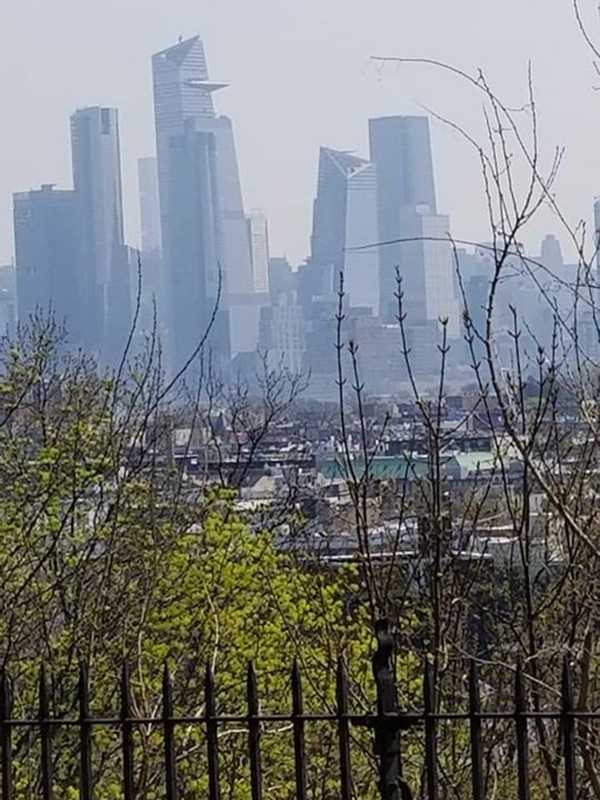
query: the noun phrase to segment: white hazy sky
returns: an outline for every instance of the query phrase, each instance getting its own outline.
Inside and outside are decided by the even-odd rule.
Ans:
[[[69,114],[79,106],[103,104],[120,108],[128,241],[138,243],[137,158],[154,152],[150,54],[196,32],[204,39],[212,78],[231,82],[231,87],[217,96],[219,110],[234,119],[246,208],[262,207],[269,216],[272,252],[299,261],[307,254],[319,145],[367,152],[367,121],[370,116],[419,112],[424,105],[479,132],[482,99],[426,66],[376,69],[370,55],[424,57],[447,60],[472,73],[480,66],[506,103],[515,107],[525,102],[527,63],[532,60],[543,145],[549,159],[554,146],[565,146],[566,153],[556,192],[571,221],[591,218],[592,197],[600,193],[600,93],[593,89],[600,81],[576,26],[571,0],[268,0],[0,0],[0,263],[12,257],[11,193],[51,182],[70,187]],[[436,121],[433,125],[434,156],[440,209],[450,214],[454,236],[470,239],[488,239],[477,162],[455,134]],[[526,243],[533,251],[544,232],[562,233],[550,214],[543,214],[531,228]],[[600,40],[596,0],[579,0],[591,31]]]

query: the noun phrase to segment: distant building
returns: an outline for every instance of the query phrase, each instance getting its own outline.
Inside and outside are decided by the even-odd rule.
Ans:
[[[357,315],[351,318],[346,335],[358,343],[357,360],[360,376],[368,388],[369,393],[388,394],[396,391],[401,380],[406,377],[405,360],[402,351],[402,342],[399,324],[382,324],[377,316]],[[346,360],[346,375],[352,376],[352,365]]]
[[[597,360],[600,355],[600,332],[597,320],[593,311],[586,309],[579,314],[577,321],[577,342],[579,350],[579,357],[586,363],[588,358],[597,363]]]
[[[305,348],[303,315],[294,291],[279,294],[276,302],[262,310],[260,324],[259,351],[268,353],[269,366],[273,368],[284,368],[295,374],[302,372]]]
[[[311,262],[317,270],[333,267],[337,276],[344,273],[344,289],[350,305],[371,308],[376,314],[379,308],[379,257],[377,248],[355,251],[351,249],[378,243],[377,204],[377,177],[374,165],[351,154],[322,147],[320,151],[317,194],[314,204],[311,251]]]
[[[481,340],[486,334],[486,325],[488,301],[491,284],[488,275],[474,274],[464,282],[464,297],[474,335],[471,345],[465,342],[465,362],[470,364],[475,356],[476,361],[482,361],[484,354],[484,346]]]
[[[423,207],[433,216],[437,212],[431,143],[428,118],[419,116],[390,116],[371,119],[369,123],[370,149],[370,158],[377,171],[378,213],[378,242],[388,242],[407,237],[407,232],[402,228],[401,209]],[[384,320],[393,321],[395,317],[395,268],[401,261],[404,244],[398,243],[380,247],[380,313]]]
[[[265,214],[259,210],[252,210],[247,216],[247,224],[252,267],[253,289],[256,292],[269,292],[269,245],[267,220]]]
[[[71,190],[56,190],[52,184],[45,184],[40,189],[13,195],[17,294],[19,323],[27,324],[31,316],[39,312],[44,315],[53,314],[59,324],[66,325],[70,341],[78,346],[82,344],[86,321],[83,299],[81,260],[82,247],[79,204],[77,194]]]
[[[275,303],[280,293],[295,290],[297,286],[297,279],[298,275],[292,269],[291,265],[286,257],[271,257],[269,260],[269,289],[271,297],[273,303]]]
[[[157,161],[155,157],[138,158],[138,181],[141,225],[140,236],[141,250],[130,251],[128,259],[131,267],[133,261],[134,272],[130,281],[131,289],[132,313],[136,312],[138,293],[141,289],[138,325],[140,331],[149,331],[157,323],[158,333],[163,340],[167,333],[164,320],[160,314],[159,299],[164,297],[164,274],[162,252],[160,210],[158,183]],[[138,257],[142,275],[138,275]]]
[[[155,157],[146,157],[138,159],[138,176],[140,207],[141,233],[141,250],[145,253],[150,253],[161,250],[160,208],[158,182],[157,161]]]
[[[546,269],[555,270],[560,270],[564,265],[564,261],[560,241],[552,234],[547,234],[541,242],[540,260]]]
[[[221,300],[217,323],[211,335],[212,348],[222,360],[228,360],[230,344],[229,326],[236,324],[235,314],[230,321],[228,293],[240,294],[253,292],[251,260],[241,192],[237,159],[231,120],[215,113],[212,95],[226,84],[210,82],[202,40],[196,36],[157,53],[152,59],[162,240],[165,276],[164,301],[166,305],[174,369],[180,368],[199,342],[198,333],[206,329],[212,314],[221,275]]]
[[[434,320],[425,320],[418,323],[411,323],[407,321],[405,328],[407,343],[409,351],[409,359],[412,371],[416,375],[438,375],[440,370],[440,354],[438,348],[441,343],[441,330]]]
[[[104,345],[105,360],[114,367],[118,366],[124,356],[130,335],[142,335],[140,324],[142,319],[136,319],[136,332],[131,329],[135,317],[137,300],[137,271],[138,251],[128,246],[122,246],[115,255],[113,263],[113,275],[109,284],[106,305]],[[130,349],[126,356],[133,355]],[[134,345],[137,349],[137,340]]]
[[[258,345],[261,310],[270,304],[270,293],[254,291],[241,293],[229,292],[226,299],[230,336],[230,350],[232,358],[245,353],[248,357],[247,361],[254,356]]]
[[[10,265],[0,266],[0,336],[7,336],[11,337],[15,334],[17,309],[16,306],[16,271],[14,265]]]
[[[130,293],[132,316],[138,314],[137,325],[139,329],[148,332],[156,325],[158,334],[163,342],[166,333],[158,314],[157,302],[160,295],[160,283],[163,265],[161,252],[157,249],[147,253],[128,246],[127,255],[130,272]],[[137,308],[139,292],[139,309]]]
[[[403,310],[407,315],[408,323],[421,325],[431,321],[435,322],[444,318],[448,320],[447,332],[450,338],[457,338],[460,332],[459,319],[454,277],[455,267],[452,245],[448,239],[449,221],[447,216],[431,213],[428,206],[419,207],[405,206],[399,212],[400,225],[408,240],[398,254],[398,270],[402,281],[403,301]]]
[[[264,308],[270,305],[270,295],[265,292],[235,294],[229,293],[227,310],[231,321],[230,327],[230,350],[232,359],[242,353],[255,354],[259,345],[259,331],[261,315]]]
[[[89,351],[99,354],[105,350],[105,332],[115,324],[114,315],[108,320],[109,297],[123,283],[124,255],[123,206],[118,111],[112,108],[91,107],[77,110],[71,117],[71,131],[74,186],[79,208],[82,245],[81,268],[85,316],[84,341]],[[129,319],[117,322],[124,325],[129,324]]]
[[[169,160],[168,207],[170,211],[168,234],[168,267],[171,307],[170,336],[172,371],[181,369],[198,348],[208,330],[213,314],[215,318],[208,342],[214,357],[222,364],[230,359],[230,336],[228,312],[223,300],[225,292],[220,266],[222,249],[220,218],[221,214],[216,188],[217,172],[215,134],[196,130],[191,121],[182,134],[169,137]]]
[[[323,265],[309,259],[299,267],[296,273],[298,296],[299,301],[307,318],[312,315],[311,306],[314,302],[321,304],[324,299],[327,303],[331,302],[336,306],[338,301],[338,293],[340,285],[340,275],[333,264]]]

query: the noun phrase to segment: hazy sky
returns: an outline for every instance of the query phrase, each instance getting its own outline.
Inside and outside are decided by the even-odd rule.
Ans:
[[[196,32],[204,39],[211,77],[232,82],[230,88],[216,96],[219,110],[234,119],[246,208],[262,207],[269,216],[272,252],[299,261],[307,254],[319,145],[367,152],[367,121],[370,115],[418,113],[421,104],[478,131],[482,104],[476,94],[428,67],[376,68],[369,56],[419,56],[448,60],[472,73],[480,66],[506,102],[516,107],[525,101],[527,61],[532,59],[542,138],[549,159],[554,145],[567,147],[557,193],[570,219],[590,218],[593,196],[600,193],[600,93],[593,89],[600,81],[576,27],[571,0],[298,0],[0,0],[0,263],[12,257],[11,193],[51,182],[70,188],[69,114],[77,107],[102,104],[120,109],[128,241],[138,244],[137,158],[154,152],[150,54]],[[440,123],[433,123],[434,158],[440,209],[450,214],[455,237],[488,239],[477,163],[458,137]],[[526,242],[532,249],[545,231],[562,232],[548,213],[532,227]],[[595,0],[580,0],[592,32],[600,39]]]

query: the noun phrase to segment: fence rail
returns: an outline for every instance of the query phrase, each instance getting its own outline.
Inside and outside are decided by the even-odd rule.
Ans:
[[[560,723],[562,770],[560,790],[566,800],[579,798],[576,724],[600,719],[600,712],[575,709],[571,666],[566,658],[563,666],[560,709],[537,711],[529,709],[525,675],[520,664],[515,668],[513,708],[500,711],[482,710],[478,664],[470,662],[468,710],[447,712],[437,711],[432,667],[426,663],[423,675],[423,711],[403,713],[398,709],[390,645],[386,631],[380,631],[379,648],[373,661],[377,690],[377,712],[356,714],[349,711],[348,678],[343,660],[338,661],[335,711],[314,713],[304,710],[302,672],[296,661],[290,675],[291,712],[287,713],[261,713],[256,671],[252,665],[248,667],[245,696],[246,714],[218,714],[214,672],[207,666],[204,683],[204,714],[197,716],[179,716],[174,713],[172,676],[165,667],[162,683],[162,714],[140,718],[133,714],[128,668],[123,668],[120,683],[120,714],[100,717],[91,714],[88,669],[81,664],[77,692],[78,715],[71,718],[53,718],[50,713],[50,697],[46,673],[42,667],[39,682],[38,714],[30,718],[13,718],[9,674],[0,675],[0,720],[1,800],[17,799],[13,765],[13,733],[19,729],[33,729],[39,738],[39,785],[42,799],[53,800],[56,786],[54,740],[56,729],[73,728],[78,736],[77,751],[80,799],[94,800],[93,762],[94,732],[101,727],[118,731],[121,756],[121,789],[124,800],[136,799],[135,730],[142,725],[156,726],[162,737],[162,780],[166,800],[181,798],[178,780],[176,736],[178,726],[201,726],[205,736],[208,800],[221,799],[220,773],[219,728],[231,723],[244,725],[252,800],[263,799],[262,740],[264,724],[285,723],[291,726],[295,796],[299,800],[308,800],[307,775],[306,724],[329,723],[335,727],[339,760],[338,797],[345,800],[355,797],[352,768],[352,728],[372,729],[374,749],[379,769],[379,793],[383,800],[407,800],[414,796],[402,774],[402,733],[417,729],[423,745],[423,797],[438,800],[447,791],[447,777],[440,778],[438,751],[441,725],[450,722],[467,722],[472,800],[483,800],[486,794],[484,754],[484,722],[513,721],[516,759],[516,794],[519,800],[530,799],[530,723],[542,720]]]

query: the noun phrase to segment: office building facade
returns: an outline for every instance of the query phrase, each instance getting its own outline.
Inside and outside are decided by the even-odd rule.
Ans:
[[[173,46],[155,55],[152,60],[156,132],[158,179],[164,271],[162,306],[167,318],[174,367],[180,368],[199,343],[198,332],[206,330],[220,288],[218,322],[211,334],[212,347],[222,360],[228,360],[230,344],[229,320],[228,297],[230,292],[243,293],[253,291],[251,261],[232,124],[228,118],[216,115],[213,102],[213,93],[226,85],[210,81],[202,40],[197,36]],[[193,196],[194,204],[184,206]]]
[[[120,141],[118,111],[112,108],[90,107],[78,110],[71,116],[71,138],[74,188],[77,198],[81,231],[81,266],[86,320],[85,333],[85,344],[88,351],[106,357],[106,335],[115,318],[108,320],[109,298],[123,284],[124,254],[124,239]],[[127,324],[128,320],[118,320],[119,327]]]
[[[293,290],[279,294],[276,302],[262,310],[260,325],[259,350],[267,355],[269,367],[273,369],[285,369],[294,374],[299,374],[303,371],[305,350],[304,325],[302,310],[298,303],[296,294]]]
[[[217,189],[216,141],[213,134],[195,130],[194,124],[189,124],[182,135],[170,137],[169,162],[168,206],[170,210],[168,236],[169,246],[166,264],[169,278],[169,293],[171,305],[170,337],[172,364],[175,370],[180,370],[194,354],[208,333],[208,343],[216,360],[227,361],[230,355],[230,335],[227,309],[224,304],[224,277],[220,265],[222,249],[221,213]]]
[[[449,218],[445,215],[429,213],[428,207],[405,206],[400,210],[399,219],[401,228],[408,240],[397,254],[398,260],[397,266],[403,295],[403,313],[407,314],[409,324],[421,325],[447,319],[447,333],[450,338],[457,338],[459,334],[459,304],[456,296],[454,275],[455,267],[452,245],[449,239]],[[395,314],[397,319],[398,309],[396,300]]]
[[[160,207],[158,183],[157,161],[155,157],[145,157],[138,159],[138,179],[140,210],[141,234],[140,241],[142,253],[152,253],[161,250],[161,236]]]
[[[81,265],[82,245],[78,198],[73,190],[56,190],[52,184],[45,184],[41,189],[15,194],[13,199],[18,319],[20,324],[27,325],[33,316],[40,314],[44,317],[51,315],[59,325],[65,327],[69,341],[76,346],[84,345],[84,331],[86,323]]]
[[[376,244],[378,240],[377,195],[377,177],[375,166],[367,161],[348,153],[321,147],[319,158],[318,185],[313,211],[313,228],[311,244],[311,264],[313,269],[322,270],[333,268],[337,280],[340,274],[344,274],[344,285],[347,301],[350,305],[371,308],[376,314],[379,307],[379,255],[376,247],[359,250],[352,249]]]
[[[407,232],[403,229],[401,217],[404,209],[424,208],[434,216],[437,211],[432,152],[428,118],[417,116],[388,116],[369,120],[370,159],[375,166],[377,174],[378,210],[378,241],[384,243],[407,237]],[[396,313],[394,296],[396,267],[401,263],[404,244],[384,244],[380,249],[380,315],[387,321],[393,321]]]
[[[251,210],[247,216],[247,226],[252,269],[253,287],[253,292],[269,292],[269,259],[270,261],[267,217],[262,210]]]

